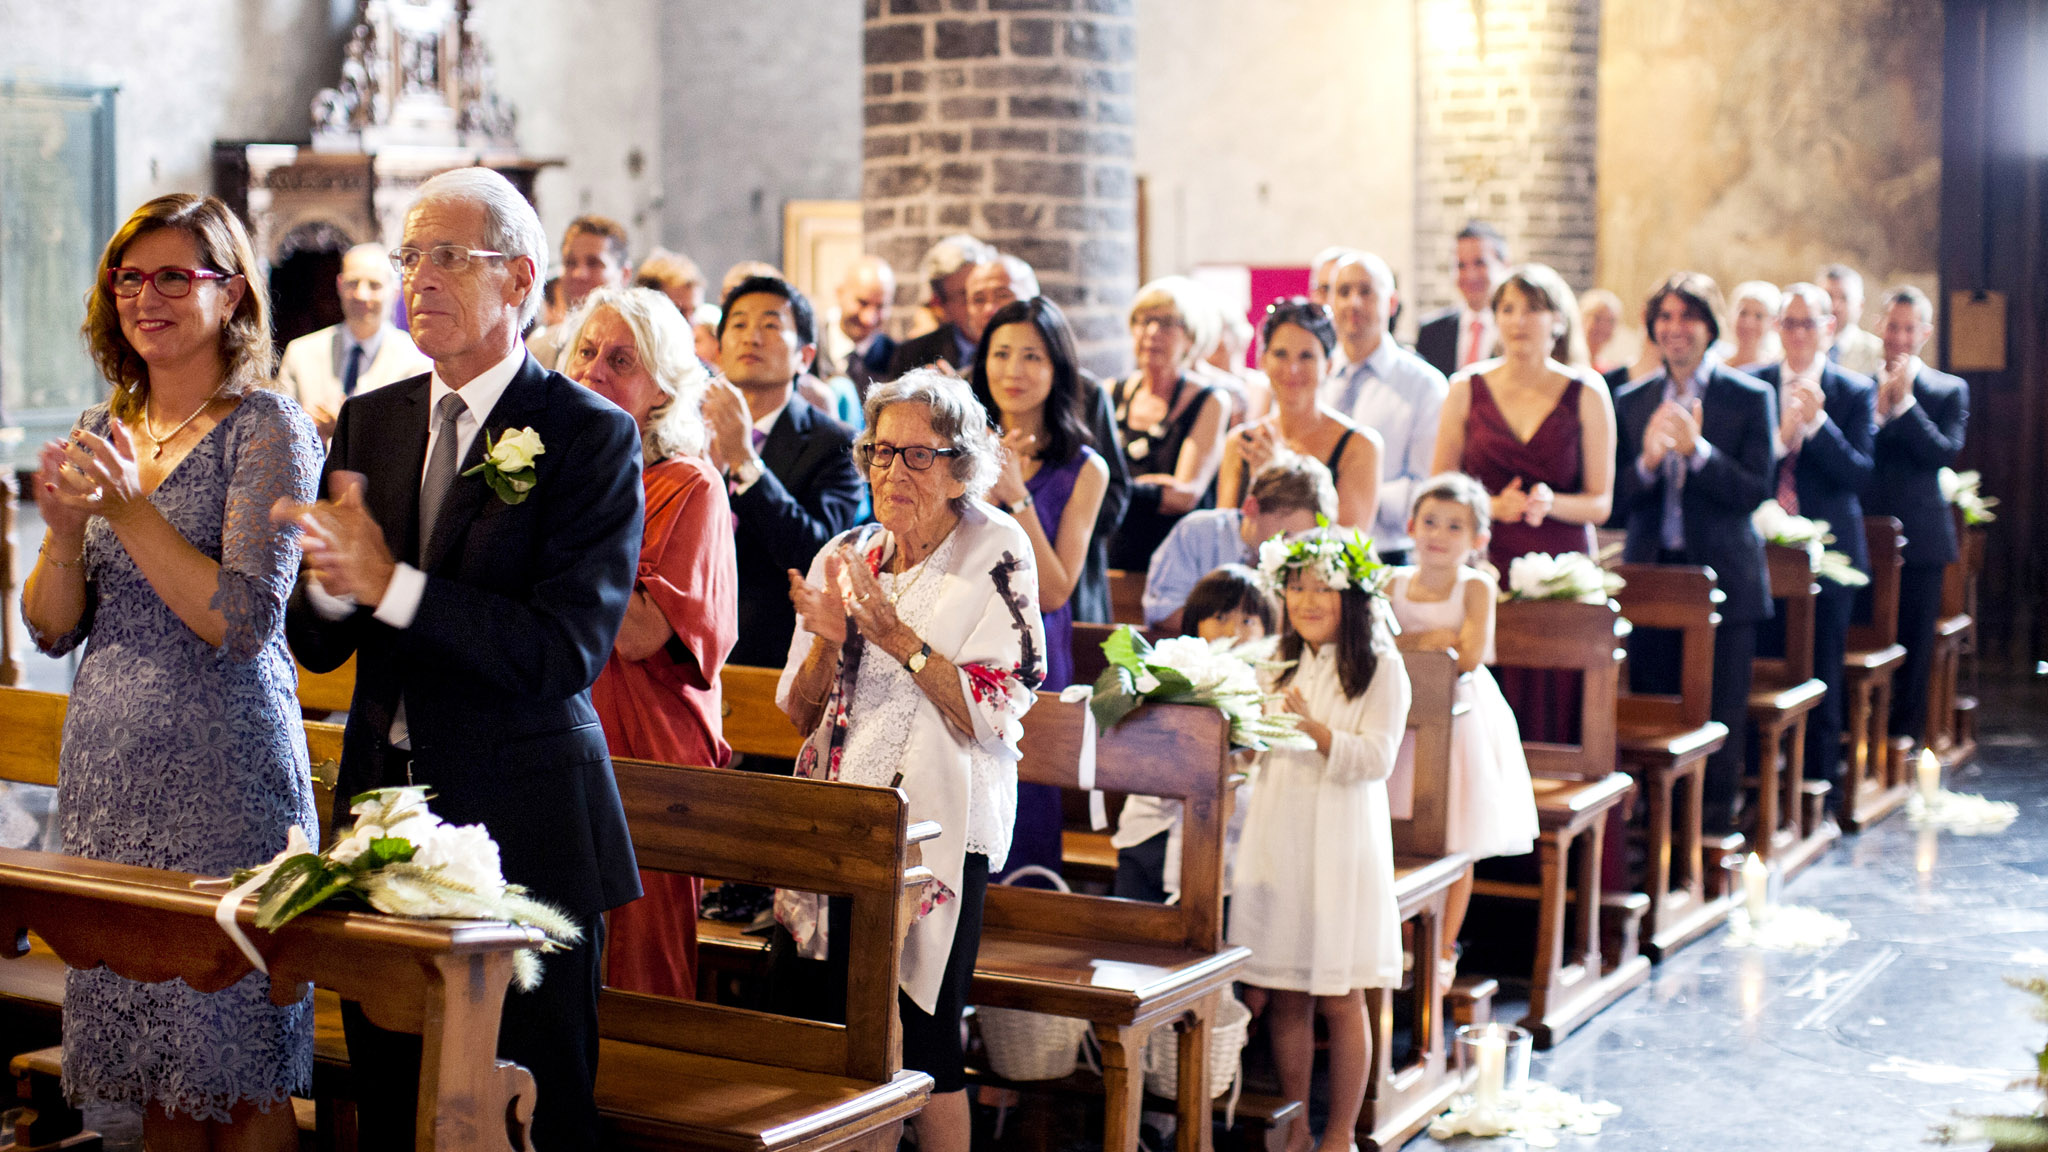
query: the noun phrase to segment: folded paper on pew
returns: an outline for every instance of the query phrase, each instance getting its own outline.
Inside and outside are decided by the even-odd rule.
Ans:
[[[537,986],[542,973],[538,954],[579,942],[582,930],[569,916],[503,879],[498,847],[483,825],[447,825],[428,809],[429,789],[417,786],[369,791],[353,798],[354,829],[325,852],[315,852],[302,829],[291,827],[286,849],[260,868],[237,872],[231,880],[194,881],[196,889],[232,885],[216,905],[215,920],[257,970],[268,974],[267,963],[240,928],[236,917],[243,899],[257,896],[256,927],[271,931],[335,897],[354,897],[380,912],[407,917],[503,921],[539,930],[544,936],[536,948],[515,952],[515,980],[523,991]]]

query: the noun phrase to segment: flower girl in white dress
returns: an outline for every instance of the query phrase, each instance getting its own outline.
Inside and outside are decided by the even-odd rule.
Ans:
[[[1530,853],[1539,831],[1530,778],[1515,716],[1484,663],[1493,659],[1496,582],[1490,572],[1466,565],[1469,558],[1484,554],[1489,534],[1489,495],[1476,479],[1461,473],[1447,473],[1428,480],[1415,496],[1408,527],[1415,544],[1414,565],[1395,569],[1388,586],[1393,613],[1402,630],[1397,642],[1402,651],[1455,651],[1461,673],[1457,698],[1468,707],[1453,721],[1446,847],[1477,859]],[[1473,881],[1470,867],[1449,892],[1444,929],[1446,981],[1455,967],[1456,940],[1469,903]],[[1412,799],[1412,741],[1406,741],[1389,792],[1395,815],[1406,816]]]
[[[1384,571],[1357,532],[1319,529],[1291,541],[1271,540],[1261,548],[1261,574],[1283,590],[1288,619],[1278,658],[1295,661],[1273,684],[1312,746],[1271,749],[1261,755],[1237,859],[1229,940],[1252,949],[1243,982],[1269,992],[1265,1012],[1283,1092],[1289,1099],[1309,1100],[1318,1010],[1328,1028],[1329,1090],[1323,1148],[1349,1148],[1365,1092],[1369,1043],[1362,988],[1400,985],[1402,959],[1385,780],[1394,767],[1411,697],[1407,675],[1379,605],[1377,585]],[[1304,1152],[1313,1144],[1305,1115],[1289,1134],[1289,1152]]]

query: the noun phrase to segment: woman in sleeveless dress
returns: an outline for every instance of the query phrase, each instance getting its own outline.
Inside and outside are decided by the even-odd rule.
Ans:
[[[1277,302],[1268,309],[1262,328],[1262,367],[1274,387],[1274,414],[1235,428],[1227,440],[1217,493],[1218,507],[1237,507],[1253,476],[1283,450],[1323,460],[1338,494],[1338,524],[1370,533],[1377,510],[1381,449],[1378,432],[1357,426],[1320,399],[1337,335],[1326,310],[1300,299]]]
[[[1611,505],[1616,431],[1611,399],[1602,381],[1583,366],[1560,358],[1582,349],[1573,294],[1554,270],[1540,263],[1516,267],[1493,292],[1493,307],[1504,355],[1475,366],[1451,381],[1433,456],[1433,473],[1463,472],[1479,480],[1491,495],[1492,539],[1487,553],[1504,587],[1513,558],[1532,553],[1594,552],[1594,527],[1607,519]],[[1500,687],[1520,718],[1524,737],[1533,740],[1576,740],[1579,695],[1571,677],[1501,668]]]
[[[971,373],[973,391],[1002,433],[1006,456],[987,499],[1013,515],[1031,539],[1038,579],[1038,601],[1045,627],[1047,674],[1042,689],[1059,692],[1073,677],[1073,620],[1071,596],[1087,556],[1095,518],[1108,485],[1108,463],[1091,447],[1079,403],[1079,373],[1072,334],[1060,309],[1046,297],[1011,302],[990,318]],[[1062,795],[1058,787],[1019,782],[1014,834],[1005,875],[1029,864],[1061,870]]]
[[[1189,374],[1199,350],[1213,343],[1217,311],[1196,283],[1178,276],[1157,280],[1140,289],[1129,315],[1138,372],[1113,386],[1112,401],[1132,479],[1129,506],[1108,550],[1110,568],[1142,572],[1149,567],[1151,556],[1182,516],[1193,510],[1212,506],[1215,480],[1228,428],[1229,395]]]
[[[39,649],[56,656],[86,644],[71,694],[59,758],[59,811],[65,853],[116,863],[218,876],[261,864],[282,850],[293,825],[318,838],[305,741],[282,621],[301,559],[295,531],[269,522],[276,501],[311,502],[322,457],[313,421],[292,401],[261,387],[273,364],[267,299],[247,236],[232,212],[216,198],[174,193],[144,204],[108,242],[88,306],[86,337],[114,396],[82,414],[69,439],[44,446],[35,491],[48,531],[23,593],[23,612]],[[297,1149],[290,1095],[311,1088],[313,996],[277,1006],[268,976],[253,972],[216,993],[198,993],[181,981],[137,984],[103,967],[68,972],[63,1013],[65,1093],[75,1102],[122,1102],[144,1107],[144,1140],[150,1148]]]

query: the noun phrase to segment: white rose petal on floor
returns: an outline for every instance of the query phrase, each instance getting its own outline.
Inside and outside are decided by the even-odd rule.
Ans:
[[[1848,921],[1813,908],[1794,905],[1772,905],[1762,924],[1753,924],[1746,908],[1738,906],[1730,912],[1728,946],[1732,948],[1752,948],[1766,951],[1807,952],[1848,941],[1854,934]]]
[[[1605,1101],[1588,1101],[1543,1082],[1530,1081],[1520,1088],[1502,1094],[1498,1108],[1487,1110],[1479,1109],[1470,1095],[1455,1098],[1452,1108],[1430,1124],[1427,1134],[1438,1141],[1462,1134],[1490,1138],[1506,1136],[1522,1140],[1530,1147],[1549,1148],[1558,1146],[1558,1131],[1579,1135],[1598,1135],[1605,1120],[1620,1114],[1620,1107]]]
[[[1980,795],[1938,790],[1930,796],[1916,792],[1907,799],[1908,820],[1916,826],[1933,828],[1961,835],[1993,835],[2005,831],[2018,817],[2018,804],[2010,802],[1988,800]]]

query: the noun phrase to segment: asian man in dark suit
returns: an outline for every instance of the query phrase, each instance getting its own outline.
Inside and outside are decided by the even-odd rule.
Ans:
[[[851,454],[853,431],[806,401],[794,388],[794,379],[808,369],[816,354],[815,318],[807,297],[779,277],[753,276],[738,283],[726,297],[719,329],[721,376],[708,387],[704,409],[714,463],[727,475],[735,526],[739,638],[728,660],[733,664],[779,668],[786,658],[796,621],[786,574],[791,569],[806,571],[819,548],[855,522],[864,490]]]
[[[307,575],[288,610],[287,635],[299,661],[324,673],[354,654],[359,662],[337,789],[337,821],[347,817],[348,796],[381,786],[431,785],[434,811],[449,824],[484,824],[498,844],[505,877],[566,910],[583,926],[583,943],[550,956],[539,988],[506,996],[498,1051],[535,1075],[534,1139],[539,1148],[597,1148],[599,1136],[594,1086],[604,912],[640,895],[635,856],[589,689],[611,652],[635,578],[642,524],[639,438],[630,416],[528,356],[518,333],[538,308],[546,238],[531,206],[502,175],[475,167],[442,174],[423,185],[405,220],[399,264],[413,336],[433,372],[349,398],[338,414],[320,505],[275,510],[303,527]],[[350,1003],[343,1008],[365,1149],[413,1147],[421,1040],[377,1027]],[[530,432],[534,484],[519,503],[509,503],[469,469],[485,461],[486,441]]]
[[[1870,573],[1861,494],[1871,480],[1876,390],[1870,379],[1846,370],[1827,358],[1834,320],[1829,295],[1814,283],[1795,283],[1784,288],[1776,323],[1786,358],[1761,370],[1756,375],[1779,398],[1777,501],[1789,513],[1828,523],[1835,538],[1834,549],[1845,554],[1859,571]],[[1807,722],[1804,775],[1808,779],[1837,783],[1841,757],[1843,657],[1856,596],[1855,589],[1822,577],[1815,610],[1814,673],[1828,688]],[[1829,794],[1831,808],[1845,802],[1839,787]]]
[[[1881,332],[1886,360],[1878,383],[1874,473],[1866,506],[1871,514],[1898,517],[1905,535],[1897,634],[1908,655],[1894,689],[1890,733],[1924,740],[1934,628],[1940,607],[1944,568],[1960,555],[1952,509],[1940,488],[1939,471],[1954,464],[1963,446],[1968,418],[1968,385],[1961,379],[1922,363],[1917,353],[1932,333],[1932,306],[1925,293],[1906,285],[1887,294]]]
[[[1762,541],[1751,520],[1755,508],[1773,495],[1775,484],[1775,399],[1763,383],[1707,359],[1707,349],[1719,337],[1720,293],[1711,279],[1696,272],[1672,275],[1649,299],[1644,323],[1663,356],[1665,368],[1622,389],[1614,397],[1618,429],[1615,520],[1627,528],[1624,558],[1632,562],[1702,565],[1714,569],[1723,597],[1714,648],[1712,716],[1728,726],[1729,741],[1707,761],[1703,823],[1712,832],[1735,828],[1746,745],[1747,712],[1759,622],[1772,616]],[[1674,637],[1641,629],[1630,642],[1630,674],[1636,691],[1676,692],[1681,664]]]

